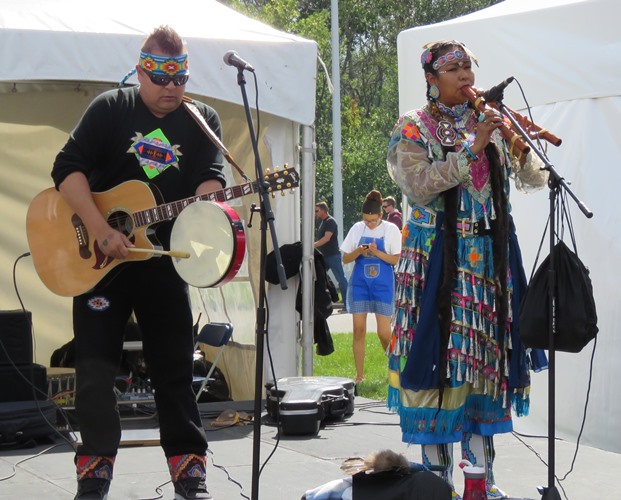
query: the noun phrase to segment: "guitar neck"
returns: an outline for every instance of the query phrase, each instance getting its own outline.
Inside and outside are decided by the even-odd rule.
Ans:
[[[142,227],[176,218],[186,207],[193,203],[200,201],[213,201],[224,202],[251,194],[258,190],[254,182],[249,182],[244,184],[234,186],[213,192],[197,196],[187,198],[173,202],[160,205],[149,209],[138,211],[133,214],[134,223],[136,227]]]

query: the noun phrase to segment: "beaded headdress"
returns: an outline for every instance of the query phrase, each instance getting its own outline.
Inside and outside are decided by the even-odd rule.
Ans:
[[[423,46],[423,52],[421,55],[421,64],[423,68],[427,65],[433,62],[432,66],[434,70],[438,70],[442,66],[451,62],[460,61],[464,62],[470,60],[472,60],[478,67],[478,62],[476,56],[461,42],[453,40],[453,41],[442,40],[428,43]],[[433,58],[437,54],[439,47],[449,47],[454,46],[459,47],[454,50],[444,54],[433,61]]]
[[[144,52],[140,52],[139,66],[143,69],[155,75],[181,75],[189,73],[188,57],[188,53],[177,56],[168,56],[156,55]]]

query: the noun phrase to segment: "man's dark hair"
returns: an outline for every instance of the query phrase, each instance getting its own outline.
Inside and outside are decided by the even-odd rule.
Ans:
[[[175,30],[168,26],[163,25],[154,29],[145,40],[141,50],[148,53],[152,53],[158,49],[169,55],[179,55],[184,53],[185,51],[183,40]]]

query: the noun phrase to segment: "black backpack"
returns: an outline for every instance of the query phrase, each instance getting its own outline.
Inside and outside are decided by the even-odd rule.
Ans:
[[[597,317],[592,285],[588,270],[575,253],[570,250],[561,239],[553,248],[556,277],[556,336],[554,340],[555,351],[578,353],[598,334]],[[520,324],[520,337],[526,347],[544,349],[549,349],[549,280],[550,256],[548,256],[532,277],[520,306],[519,318]]]

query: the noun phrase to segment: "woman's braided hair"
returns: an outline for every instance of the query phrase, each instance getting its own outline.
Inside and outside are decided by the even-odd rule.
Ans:
[[[499,377],[504,376],[505,354],[505,340],[509,305],[507,287],[508,235],[509,224],[507,206],[507,198],[504,186],[504,178],[498,151],[494,144],[490,143],[484,148],[490,164],[490,179],[492,190],[492,200],[496,216],[495,222],[492,226],[494,270],[496,284],[495,293],[497,333],[499,356]],[[452,296],[458,271],[457,260],[457,221],[459,185],[443,192],[445,215],[444,232],[443,275],[437,298],[440,324],[439,393],[438,409],[441,408],[447,378],[446,374],[448,349],[452,320]],[[443,146],[445,156],[454,149]]]
[[[509,307],[507,287],[508,241],[509,220],[508,215],[508,201],[504,186],[505,180],[498,150],[491,141],[484,150],[489,162],[493,206],[496,216],[495,222],[492,226],[492,242],[494,265],[497,334],[499,355],[499,375],[500,379],[504,376],[505,354],[505,340]],[[455,186],[443,193],[445,217],[444,230],[443,275],[437,296],[440,327],[439,389],[438,410],[441,408],[447,379],[446,375],[449,343],[452,321],[452,296],[458,271],[457,262],[457,222],[459,186]],[[437,73],[432,66],[434,61],[447,50],[456,47],[466,48],[462,43],[454,41],[443,41],[428,45],[420,60],[425,72]],[[454,152],[454,147],[442,146],[444,159],[449,152]],[[431,101],[429,94],[429,84],[427,84],[427,98]]]

